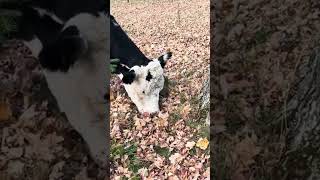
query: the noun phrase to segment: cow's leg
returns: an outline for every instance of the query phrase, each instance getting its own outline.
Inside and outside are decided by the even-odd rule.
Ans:
[[[105,113],[99,113],[95,112],[99,109],[96,105],[91,104],[87,104],[87,107],[80,106],[81,112],[70,111],[67,116],[71,125],[76,129],[83,138],[87,144],[89,148],[91,155],[98,164],[100,166],[103,168],[107,168],[107,163],[106,165],[107,159],[107,129],[106,118]],[[108,107],[104,107],[105,111]],[[87,102],[83,102],[83,104],[85,103]]]
[[[82,137],[87,144],[89,148],[91,155],[98,164],[102,167],[106,168],[107,152],[107,119],[106,113],[108,107],[102,104],[103,102],[103,97],[101,97],[102,101],[98,104],[99,102],[94,101],[93,98],[88,98],[87,93],[82,90],[85,89],[80,86],[90,86],[85,82],[89,82],[82,76],[80,76],[71,70],[67,73],[44,71],[44,72],[50,89],[56,99],[61,112],[64,112],[69,122],[72,126]],[[83,82],[79,81],[82,80]]]

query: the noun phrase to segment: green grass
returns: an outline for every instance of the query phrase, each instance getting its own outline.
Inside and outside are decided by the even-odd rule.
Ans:
[[[154,148],[155,152],[161,156],[165,157],[166,159],[170,159],[169,158],[171,154],[171,153],[168,148],[162,148],[159,146],[155,146]]]
[[[185,74],[186,77],[190,77],[196,72],[191,70],[189,71]]]
[[[261,44],[266,42],[270,34],[271,33],[267,32],[263,29],[260,30],[255,33],[255,41],[257,44]]]
[[[130,178],[125,177],[121,177],[121,180],[141,180],[140,176],[136,175]]]
[[[193,119],[189,119],[185,121],[187,126],[188,126],[194,129],[200,128],[201,124],[198,122],[196,121],[198,120]]]
[[[170,87],[174,87],[179,84],[178,83],[178,82],[172,79],[169,79],[169,78],[165,76],[164,79],[165,77],[165,83],[168,83],[166,85]]]
[[[199,128],[197,135],[199,137],[210,139],[210,128],[209,130],[208,126],[203,126]]]
[[[184,104],[187,100],[187,98],[184,93],[181,93],[180,96],[180,100],[181,104]]]
[[[197,154],[196,147],[193,147],[193,148],[189,150],[189,154],[193,156],[195,156]]]
[[[169,118],[168,119],[170,123],[174,123],[181,119],[182,117],[180,113],[178,112],[173,112],[169,114]]]
[[[137,175],[133,177],[129,180],[141,180],[141,178]]]
[[[190,118],[185,121],[187,126],[188,126],[194,129],[198,129],[198,130],[194,135],[195,138],[200,138],[200,137],[209,139],[210,137],[210,133],[208,125],[205,121],[206,119],[207,114],[209,110],[209,107],[201,109],[200,106],[200,101],[198,97],[191,97],[191,99],[189,100],[191,108],[192,108],[195,113]]]
[[[119,157],[123,156],[126,152],[124,146],[122,145],[112,145],[111,148],[110,153],[110,157],[113,161],[116,157],[120,156]]]
[[[135,180],[140,179],[139,175],[137,174],[139,169],[144,168],[142,167],[148,168],[152,162],[144,161],[138,158],[136,152],[137,154],[137,150],[138,146],[135,144],[128,145],[126,148],[123,144],[118,144],[117,146],[113,140],[111,147],[110,157],[112,161],[123,156],[126,155],[128,156],[128,168],[132,173],[133,171],[133,177],[129,178]],[[122,178],[127,179],[126,177],[121,178],[124,179]]]
[[[15,32],[17,29],[16,23],[16,19],[12,17],[2,16],[0,16],[0,44],[2,43],[9,38],[11,33]]]

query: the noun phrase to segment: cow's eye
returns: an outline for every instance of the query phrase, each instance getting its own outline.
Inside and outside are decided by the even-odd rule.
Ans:
[[[149,81],[152,79],[152,76],[150,72],[149,71],[146,77],[146,80]]]
[[[145,91],[142,91],[143,94],[145,94]]]

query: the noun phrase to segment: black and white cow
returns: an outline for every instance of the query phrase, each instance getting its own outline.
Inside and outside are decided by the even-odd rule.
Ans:
[[[115,20],[108,13],[108,7],[105,0],[33,0],[29,3],[22,4],[20,7],[12,7],[22,11],[18,26],[17,38],[23,40],[26,45],[30,48],[34,56],[38,58],[49,87],[56,100],[61,111],[65,113],[67,118],[70,123],[82,136],[89,147],[92,156],[100,166],[106,167],[107,157],[107,122],[105,121],[108,108],[106,103],[105,94],[108,90],[108,64],[107,59],[110,54],[112,58],[119,58],[121,61],[116,71],[120,75],[126,90],[132,100],[137,106],[140,112],[152,113],[159,111],[159,93],[163,86],[164,81],[163,72],[163,68],[167,60],[171,57],[171,52],[151,61],[145,57],[142,53],[121,28]],[[111,48],[107,47],[110,43]]]
[[[23,40],[25,44],[29,47],[35,57],[39,58],[43,73],[47,81],[49,88],[56,99],[60,110],[65,113],[67,118],[70,123],[81,135],[89,147],[91,155],[96,162],[104,168],[106,168],[107,158],[107,123],[106,118],[108,106],[104,98],[105,94],[108,90],[108,65],[107,58],[109,54],[109,16],[105,0],[36,0],[29,3],[23,4],[19,7],[11,7],[18,8],[22,13],[18,25],[18,30],[16,37]]]
[[[126,91],[131,99],[138,108],[139,112],[147,116],[152,113],[155,113],[159,111],[159,92],[163,89],[164,85],[164,68],[166,63],[172,56],[171,52],[166,53],[158,58],[151,60],[146,57],[124,31],[117,22],[113,16],[111,16],[111,23],[110,27],[111,39],[111,47],[110,57],[120,59],[120,64],[118,67],[116,72],[122,80],[124,84]]]

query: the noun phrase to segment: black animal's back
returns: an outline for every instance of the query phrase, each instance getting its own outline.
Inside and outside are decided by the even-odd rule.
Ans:
[[[143,65],[147,65],[150,60],[145,56],[142,52],[129,37],[116,21],[114,17],[112,15],[110,18],[110,45],[111,43],[110,51],[111,49],[110,58],[112,59],[116,58],[120,59],[120,63],[125,65],[131,68],[132,67],[136,65],[140,65],[139,66]]]

